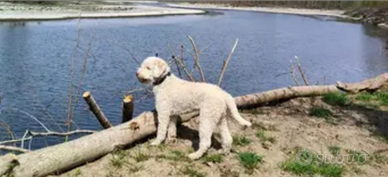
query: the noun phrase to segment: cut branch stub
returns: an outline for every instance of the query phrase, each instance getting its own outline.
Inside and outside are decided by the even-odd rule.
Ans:
[[[123,99],[122,106],[122,123],[124,123],[132,119],[133,117],[133,110],[134,106],[133,97],[132,95],[128,95]]]
[[[106,129],[112,127],[112,125],[106,117],[105,115],[100,108],[95,99],[94,99],[89,91],[85,91],[87,92],[84,92],[83,97],[88,105],[89,105],[90,109],[95,116],[103,127]]]

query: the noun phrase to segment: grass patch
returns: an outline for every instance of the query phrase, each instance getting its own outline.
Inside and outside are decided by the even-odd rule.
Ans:
[[[345,106],[349,105],[350,102],[346,94],[338,93],[332,92],[334,93],[328,93],[323,95],[322,99],[324,102],[333,106]]]
[[[368,92],[364,92],[360,93],[359,95],[357,95],[355,99],[361,101],[370,101],[374,99],[375,99],[373,95],[374,94],[372,94]]]
[[[378,102],[376,103],[380,106],[387,106],[388,104],[388,92],[386,91],[378,91],[376,92],[371,93],[367,92],[363,92],[357,95],[355,99],[359,101],[370,102]]]
[[[318,117],[321,118],[325,118],[326,120],[330,118],[331,115],[332,117],[332,115],[331,111],[325,108],[319,107],[313,107],[309,109],[309,115],[312,116]]]
[[[257,136],[262,142],[269,141],[269,142],[274,143],[276,142],[276,139],[274,137],[270,137],[266,136],[264,131],[263,130],[259,130],[256,134],[256,138]]]
[[[130,172],[135,173],[139,171],[144,167],[138,164],[131,164],[133,165],[129,165],[128,168]]]
[[[121,150],[120,150],[113,152],[113,156],[110,160],[110,164],[114,167],[119,168],[121,168],[125,162],[124,157],[125,159],[126,154],[127,155],[125,151]]]
[[[270,131],[277,131],[276,127],[274,127],[276,126],[272,124],[266,125],[264,123],[260,122],[261,123],[253,122],[252,125],[253,129],[254,128]]]
[[[375,162],[379,164],[388,164],[388,157],[380,154],[378,153],[374,153],[372,157]]]
[[[306,164],[301,163],[297,160],[296,156],[290,158],[281,164],[281,168],[286,171],[299,175],[303,175],[314,176],[318,175],[326,177],[340,177],[344,173],[344,169],[342,166],[335,164],[327,163],[323,162],[318,159],[316,154],[312,153],[305,158],[312,158],[312,159],[311,163],[304,163]]]
[[[176,161],[187,162],[191,160],[189,159],[188,159],[185,153],[177,150],[172,150],[170,154],[166,155],[165,154],[156,156],[156,158],[161,158],[169,160]]]
[[[185,154],[186,153],[184,153],[180,151],[174,150],[175,151],[171,151],[172,156],[171,154],[171,156],[167,156],[166,158],[171,160],[178,161],[188,161],[188,159]]]
[[[191,168],[190,166],[184,166],[186,167],[182,170],[180,171],[185,175],[186,175],[190,177],[205,177],[206,175],[207,174],[203,173]]]
[[[146,155],[148,154],[142,153],[139,149],[132,157],[136,162],[140,162],[148,160],[150,157],[151,156]]]
[[[74,176],[80,176],[82,173],[80,168],[79,168],[75,170]]]
[[[328,149],[332,155],[336,155],[340,153],[341,149],[339,146],[328,146]]]
[[[244,136],[233,136],[233,143],[234,145],[245,146],[251,143],[251,140],[248,138]]]
[[[207,162],[218,163],[221,163],[223,160],[223,155],[221,154],[214,154],[212,155],[208,155],[203,159]]]
[[[251,171],[256,168],[259,163],[263,161],[263,157],[256,154],[252,152],[242,152],[244,153],[239,153],[238,156],[240,163],[244,166],[242,167],[246,168],[246,169]]]
[[[350,157],[352,160],[353,161],[359,165],[362,165],[368,162],[367,161],[369,155],[365,152],[361,152],[348,150],[349,159]]]

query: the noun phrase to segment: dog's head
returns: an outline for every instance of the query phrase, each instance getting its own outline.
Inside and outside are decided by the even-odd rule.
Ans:
[[[137,77],[141,83],[145,84],[152,83],[153,83],[159,79],[164,77],[170,72],[170,68],[166,62],[162,59],[157,57],[150,57],[146,58],[138,69],[136,73]]]

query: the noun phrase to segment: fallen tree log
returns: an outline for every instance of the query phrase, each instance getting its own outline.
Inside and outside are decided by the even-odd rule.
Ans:
[[[322,95],[327,93],[343,91],[348,92],[355,93],[363,91],[374,91],[382,87],[388,80],[388,73],[385,73],[371,79],[367,79],[359,83],[346,83],[338,82],[334,85],[325,85],[305,86],[301,86],[289,87],[272,90],[266,92],[250,94],[237,97],[235,99],[236,104],[240,108],[250,107],[273,101],[277,101],[283,99],[288,99],[298,97],[313,96],[317,96]]]
[[[0,157],[0,172],[12,173],[14,177],[28,177],[32,176],[36,177],[59,173],[91,161],[107,154],[118,148],[128,145],[155,133],[156,131],[156,112],[144,112],[132,120],[126,123],[68,142],[23,154],[17,156],[17,166],[5,162],[10,162],[9,156],[4,156]],[[239,108],[252,106],[272,101],[288,98],[319,95],[332,92],[337,92],[342,90],[351,91],[374,90],[384,85],[388,80],[388,72],[373,79],[364,81],[360,83],[348,84],[341,85],[342,84],[322,86],[300,86],[277,89],[261,93],[251,94],[234,98]],[[199,114],[195,112],[181,116],[183,122]],[[0,177],[5,174],[0,173]],[[345,85],[347,89],[342,88]]]

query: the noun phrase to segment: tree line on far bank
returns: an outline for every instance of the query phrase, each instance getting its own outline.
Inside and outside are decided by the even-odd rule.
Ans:
[[[388,1],[191,1],[189,2],[200,3],[206,3],[223,4],[227,3],[233,6],[271,6],[269,7],[277,6],[281,7],[302,8],[307,8],[330,9],[349,9],[369,7],[381,7],[388,6]],[[168,0],[171,1],[175,1],[173,0]],[[176,0],[179,1],[183,1],[181,0]]]
[[[276,6],[283,7],[299,8],[332,9],[351,9],[369,7],[383,7],[388,6],[388,1],[203,1],[167,0],[157,0],[163,2],[184,2],[201,3],[224,4],[229,4],[233,6],[255,6],[272,7]],[[13,3],[35,4],[44,5],[57,5],[69,3],[77,4],[81,2],[80,0],[73,1],[64,2],[56,1],[14,1]]]

